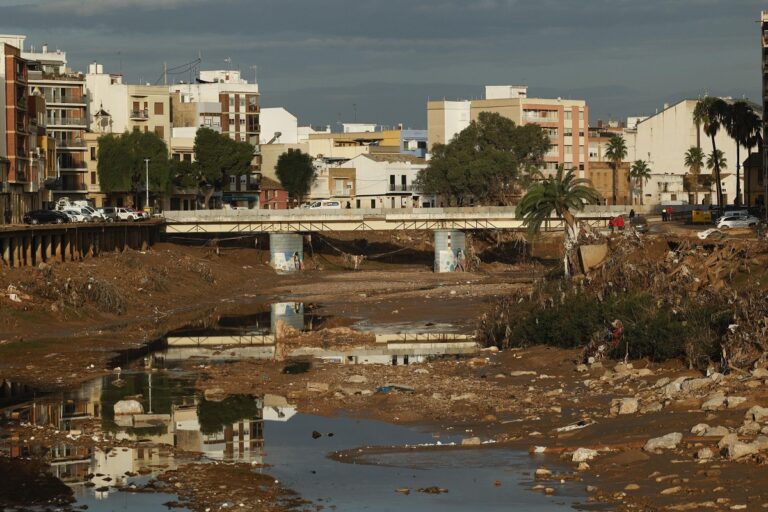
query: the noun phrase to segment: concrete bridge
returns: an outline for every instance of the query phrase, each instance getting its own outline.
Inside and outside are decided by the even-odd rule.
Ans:
[[[447,272],[466,269],[464,231],[479,230],[525,230],[523,220],[516,217],[514,206],[505,207],[369,209],[313,209],[267,210],[259,209],[172,211],[165,212],[167,234],[189,234],[212,233],[225,234],[266,233],[270,234],[270,262],[277,271],[289,272],[302,269],[303,247],[302,234],[321,232],[348,232],[430,230],[435,232],[435,272]],[[628,213],[631,207],[589,206],[577,214],[578,220],[597,227],[604,227],[611,216]],[[544,231],[563,230],[563,220],[554,217],[543,224]]]

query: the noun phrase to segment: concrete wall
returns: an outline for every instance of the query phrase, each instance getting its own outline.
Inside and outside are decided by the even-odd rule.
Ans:
[[[260,116],[261,131],[260,136],[260,144],[266,144],[274,137],[276,132],[282,133],[279,138],[275,140],[275,143],[288,144],[298,144],[298,125],[297,118],[287,110],[281,107],[275,108],[262,108]]]

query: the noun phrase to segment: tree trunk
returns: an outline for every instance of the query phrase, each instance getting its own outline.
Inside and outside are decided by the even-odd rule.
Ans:
[[[736,194],[735,205],[739,206],[741,203],[741,196],[740,173],[740,145],[737,141],[736,163],[737,167],[736,168]]]
[[[720,213],[722,213],[724,205],[722,204],[723,200],[720,168],[720,164],[717,153],[715,138],[714,134],[711,135],[711,139],[713,150],[713,154],[714,166],[716,182],[716,190],[718,201],[718,208]]]
[[[618,165],[614,162],[612,166],[612,195],[613,205],[617,205],[617,194],[618,196],[617,187]]]
[[[570,263],[570,257],[572,250],[576,247],[577,243],[576,222],[574,216],[567,210],[563,211],[564,227],[564,274],[566,278],[571,278]]]
[[[750,205],[751,188],[750,184],[750,180],[751,176],[746,175],[746,168],[744,169],[745,195],[745,205],[748,206]],[[747,162],[751,156],[751,147],[747,147]]]
[[[643,181],[641,178],[640,185],[640,204],[641,206],[644,205],[644,190]]]

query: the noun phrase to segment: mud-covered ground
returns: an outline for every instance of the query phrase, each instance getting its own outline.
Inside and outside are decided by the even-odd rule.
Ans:
[[[313,361],[305,373],[284,373],[288,361],[247,360],[221,366],[190,361],[189,368],[200,374],[197,389],[218,394],[281,394],[302,412],[326,415],[344,414],[396,423],[429,425],[439,432],[463,434],[467,449],[491,449],[502,444],[547,453],[571,463],[572,472],[552,475],[542,466],[534,491],[556,492],[554,482],[562,478],[581,480],[591,499],[610,503],[618,510],[759,510],[768,508],[766,457],[768,438],[767,370],[706,376],[674,362],[662,365],[636,360],[629,367],[609,361],[586,366],[577,364],[578,352],[536,346],[525,350],[483,351],[469,357],[445,358],[411,366],[343,365]],[[495,298],[527,285],[547,269],[529,261],[513,264],[496,261],[468,274],[432,274],[424,260],[377,262],[356,273],[344,269],[343,259],[328,252],[314,269],[298,275],[278,276],[265,265],[266,253],[252,249],[210,249],[161,244],[144,254],[133,252],[35,270],[2,270],[0,289],[16,286],[21,303],[0,296],[0,320],[10,325],[0,336],[0,378],[47,388],[68,388],[105,372],[115,351],[139,346],[176,327],[242,311],[266,301],[295,300],[317,304],[316,312],[331,319],[320,332],[289,334],[277,342],[290,347],[366,343],[366,335],[350,335],[349,326],[369,324],[420,325],[449,322],[457,331],[470,332]],[[243,478],[237,494],[243,500],[263,500],[260,506],[289,507],[306,505],[293,500],[288,490],[271,486],[269,477],[256,477],[246,468],[219,464],[208,468],[210,480],[226,477],[232,470]],[[170,483],[183,502],[200,510],[232,493],[189,478],[182,467],[159,478],[157,486],[166,489]],[[89,279],[115,284],[97,297],[85,294]],[[47,434],[18,427],[12,435],[45,441]],[[265,492],[257,497],[238,494],[252,484]],[[658,448],[645,443],[672,433]],[[119,312],[112,293],[119,294]]]

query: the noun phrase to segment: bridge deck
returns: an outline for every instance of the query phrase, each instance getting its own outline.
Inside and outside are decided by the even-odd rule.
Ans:
[[[279,210],[240,209],[236,210],[169,211],[165,213],[167,233],[299,233],[341,231],[392,231],[415,230],[525,230],[523,221],[516,217],[513,207],[480,207],[475,208],[384,209],[356,210],[309,210],[305,209]],[[576,217],[593,225],[604,226],[608,218],[623,212],[603,206],[601,210],[587,208]],[[563,221],[554,217],[543,225],[544,230],[561,230]]]

